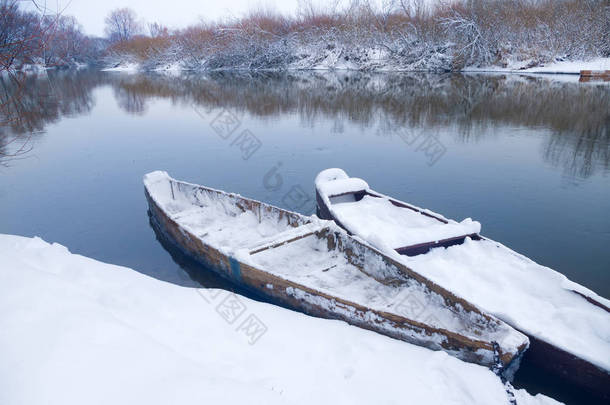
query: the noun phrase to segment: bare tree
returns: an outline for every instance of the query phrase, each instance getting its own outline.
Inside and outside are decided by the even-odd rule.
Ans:
[[[399,0],[400,6],[406,15],[415,18],[423,18],[428,10],[427,9],[428,3],[424,0]]]
[[[18,1],[14,0],[0,0],[0,70],[10,70],[15,64],[31,62],[41,48],[49,33],[42,27],[41,20],[41,16],[35,12],[22,11],[19,7]]]
[[[90,52],[90,41],[82,31],[82,27],[78,22],[74,16],[62,16],[57,18],[45,16],[43,19],[43,26],[48,26],[49,37],[43,47],[42,58],[46,67],[68,65],[76,61],[85,62]]]
[[[156,23],[149,23],[148,25],[148,29],[150,37],[154,38],[161,37],[165,37],[169,36],[169,31],[167,27],[155,22]]]
[[[124,42],[130,40],[135,35],[139,34],[141,30],[141,26],[137,21],[137,17],[135,12],[128,8],[121,8],[111,11],[105,19],[105,25],[106,23],[105,32],[106,34],[112,42]]]

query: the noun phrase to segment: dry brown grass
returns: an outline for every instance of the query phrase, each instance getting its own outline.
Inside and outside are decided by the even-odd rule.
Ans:
[[[163,53],[171,46],[173,39],[171,36],[161,36],[152,38],[147,36],[139,35],[127,41],[118,42],[110,46],[108,50],[109,52],[119,54],[124,54],[128,53],[138,58],[143,60],[157,56]]]

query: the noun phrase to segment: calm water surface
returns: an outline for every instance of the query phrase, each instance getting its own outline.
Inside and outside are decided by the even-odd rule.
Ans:
[[[365,178],[375,190],[460,220],[469,216],[481,222],[483,233],[609,298],[610,291],[610,86],[518,76],[336,73],[263,74],[259,75],[222,74],[174,77],[157,75],[127,74],[84,70],[77,72],[51,72],[45,77],[29,77],[21,87],[3,78],[0,89],[5,125],[0,131],[0,233],[36,236],[68,246],[72,252],[133,268],[152,277],[185,285],[196,285],[190,264],[162,247],[149,224],[141,176],[159,168],[178,178],[233,192],[307,214],[314,213],[313,177],[322,169],[339,166],[353,176]],[[529,375],[516,383],[553,394],[555,389]],[[212,277],[194,277],[208,286],[217,283]],[[559,393],[566,400],[572,400],[569,393]]]

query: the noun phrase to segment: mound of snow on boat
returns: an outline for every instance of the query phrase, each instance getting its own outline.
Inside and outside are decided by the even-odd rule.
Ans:
[[[416,207],[419,211],[411,210],[396,206],[389,199],[382,195],[374,196],[366,195],[357,201],[352,193],[369,191],[369,185],[362,179],[350,177],[341,169],[337,168],[325,169],[316,176],[315,183],[317,192],[337,220],[352,233],[361,237],[369,242],[376,241],[376,248],[380,244],[395,249],[467,235],[479,233],[481,229],[480,223],[469,218],[458,222]],[[441,217],[442,222],[437,219]],[[435,218],[428,214],[433,214]]]
[[[388,250],[395,258],[424,276],[455,293],[527,334],[535,336],[580,357],[605,370],[610,370],[610,313],[599,307],[591,304],[574,290],[610,308],[610,301],[571,281],[561,274],[547,267],[542,266],[492,240],[473,241],[468,237],[463,245],[432,249],[428,254],[411,257],[402,256]]]
[[[218,290],[187,288],[156,280],[124,267],[106,264],[71,253],[62,245],[45,243],[42,239],[0,235],[0,404],[127,404],[138,403],[155,404],[250,403],[273,404],[322,403],[350,404],[367,403],[402,404],[407,396],[410,404],[509,404],[505,388],[497,377],[486,368],[462,362],[442,352],[435,352],[398,341],[336,321],[314,318]],[[242,325],[252,315],[264,325],[267,331],[253,343]],[[539,395],[533,397],[519,389],[515,394],[519,404],[557,404],[555,400]],[[226,311],[228,302],[239,303],[243,313],[236,318]]]
[[[364,196],[360,201],[347,201],[333,205],[333,213],[337,219],[355,234],[360,235],[366,240],[379,239],[394,249],[434,241],[442,240],[458,236],[479,233],[481,229],[480,223],[467,218],[460,222],[448,219],[446,224],[418,212],[393,205],[389,199],[369,196]]]
[[[199,186],[184,182],[177,182],[170,177],[167,172],[155,171],[144,176],[144,183],[151,196],[156,202],[176,222],[207,244],[213,246],[225,254],[232,254],[239,250],[254,247],[266,241],[272,241],[280,235],[285,235],[294,229],[285,221],[280,221],[264,212],[254,213],[248,210],[244,210],[236,205],[234,199],[240,195],[226,193],[221,191],[207,193],[201,190]]]

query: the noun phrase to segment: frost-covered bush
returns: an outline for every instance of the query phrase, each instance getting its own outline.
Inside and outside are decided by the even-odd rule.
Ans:
[[[208,69],[243,69],[254,70],[267,69],[280,70],[284,69],[294,60],[295,42],[294,37],[290,35],[281,36],[277,36],[270,38],[257,38],[241,30],[232,32],[229,38],[224,38],[214,46],[209,48],[209,52],[205,57],[204,67]]]
[[[446,15],[440,17],[438,21],[445,28],[447,39],[455,43],[454,50],[455,62],[458,66],[473,65],[506,64],[508,59],[530,60],[533,65],[558,59],[584,59],[597,56],[607,56],[610,45],[608,36],[610,11],[609,2],[602,0],[488,0],[484,1],[468,1],[452,6]]]

